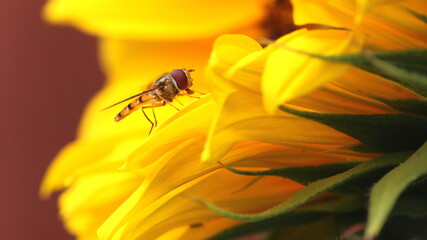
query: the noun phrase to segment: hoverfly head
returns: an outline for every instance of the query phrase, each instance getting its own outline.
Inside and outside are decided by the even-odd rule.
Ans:
[[[171,76],[172,76],[176,84],[176,87],[180,90],[184,90],[189,88],[193,85],[193,81],[191,77],[190,72],[196,71],[193,69],[186,70],[184,69],[176,69],[171,72]]]

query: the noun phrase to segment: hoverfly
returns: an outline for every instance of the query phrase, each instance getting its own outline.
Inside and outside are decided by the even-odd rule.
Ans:
[[[164,106],[167,104],[178,110],[180,110],[171,103],[175,98],[177,96],[182,96],[186,95],[190,97],[197,98],[192,96],[196,91],[189,88],[193,86],[193,80],[191,77],[190,72],[196,71],[193,69],[176,69],[161,76],[147,87],[147,90],[127,98],[101,110],[105,110],[131,99],[136,98],[131,102],[116,115],[114,119],[117,122],[123,119],[137,109],[141,108],[144,115],[151,124],[149,135],[154,127],[157,126],[157,120],[154,112],[154,108]],[[144,111],[147,108],[152,108],[153,110],[154,122],[148,117]],[[200,94],[204,94],[199,92],[198,92]]]

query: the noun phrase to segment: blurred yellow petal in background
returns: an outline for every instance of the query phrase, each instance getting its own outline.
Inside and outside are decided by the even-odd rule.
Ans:
[[[243,27],[253,25],[262,18],[264,4],[268,1],[262,0],[238,1],[196,1],[192,0],[180,1],[141,1],[133,0],[117,1],[109,0],[105,1],[97,0],[51,0],[44,9],[44,16],[51,23],[73,25],[89,33],[108,38],[141,39],[175,39],[186,40],[190,39],[212,37],[225,32],[233,32]]]

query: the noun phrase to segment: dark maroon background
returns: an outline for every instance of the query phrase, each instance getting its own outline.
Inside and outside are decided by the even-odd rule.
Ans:
[[[1,131],[0,158],[1,162],[0,183],[1,194],[0,199],[0,239],[16,240],[27,239],[73,239],[64,230],[58,216],[55,198],[44,202],[38,198],[38,190],[40,182],[46,168],[59,149],[74,138],[78,122],[85,104],[102,84],[103,77],[97,65],[96,40],[70,28],[50,26],[41,20],[40,11],[45,1],[41,0],[0,0],[0,90],[1,116],[0,121]]]

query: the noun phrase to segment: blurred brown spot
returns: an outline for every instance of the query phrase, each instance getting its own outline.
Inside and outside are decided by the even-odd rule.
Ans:
[[[277,0],[272,3],[266,6],[266,15],[264,19],[261,23],[261,27],[266,33],[266,37],[274,40],[280,37],[297,29],[294,23],[293,18],[293,8],[289,0]]]

